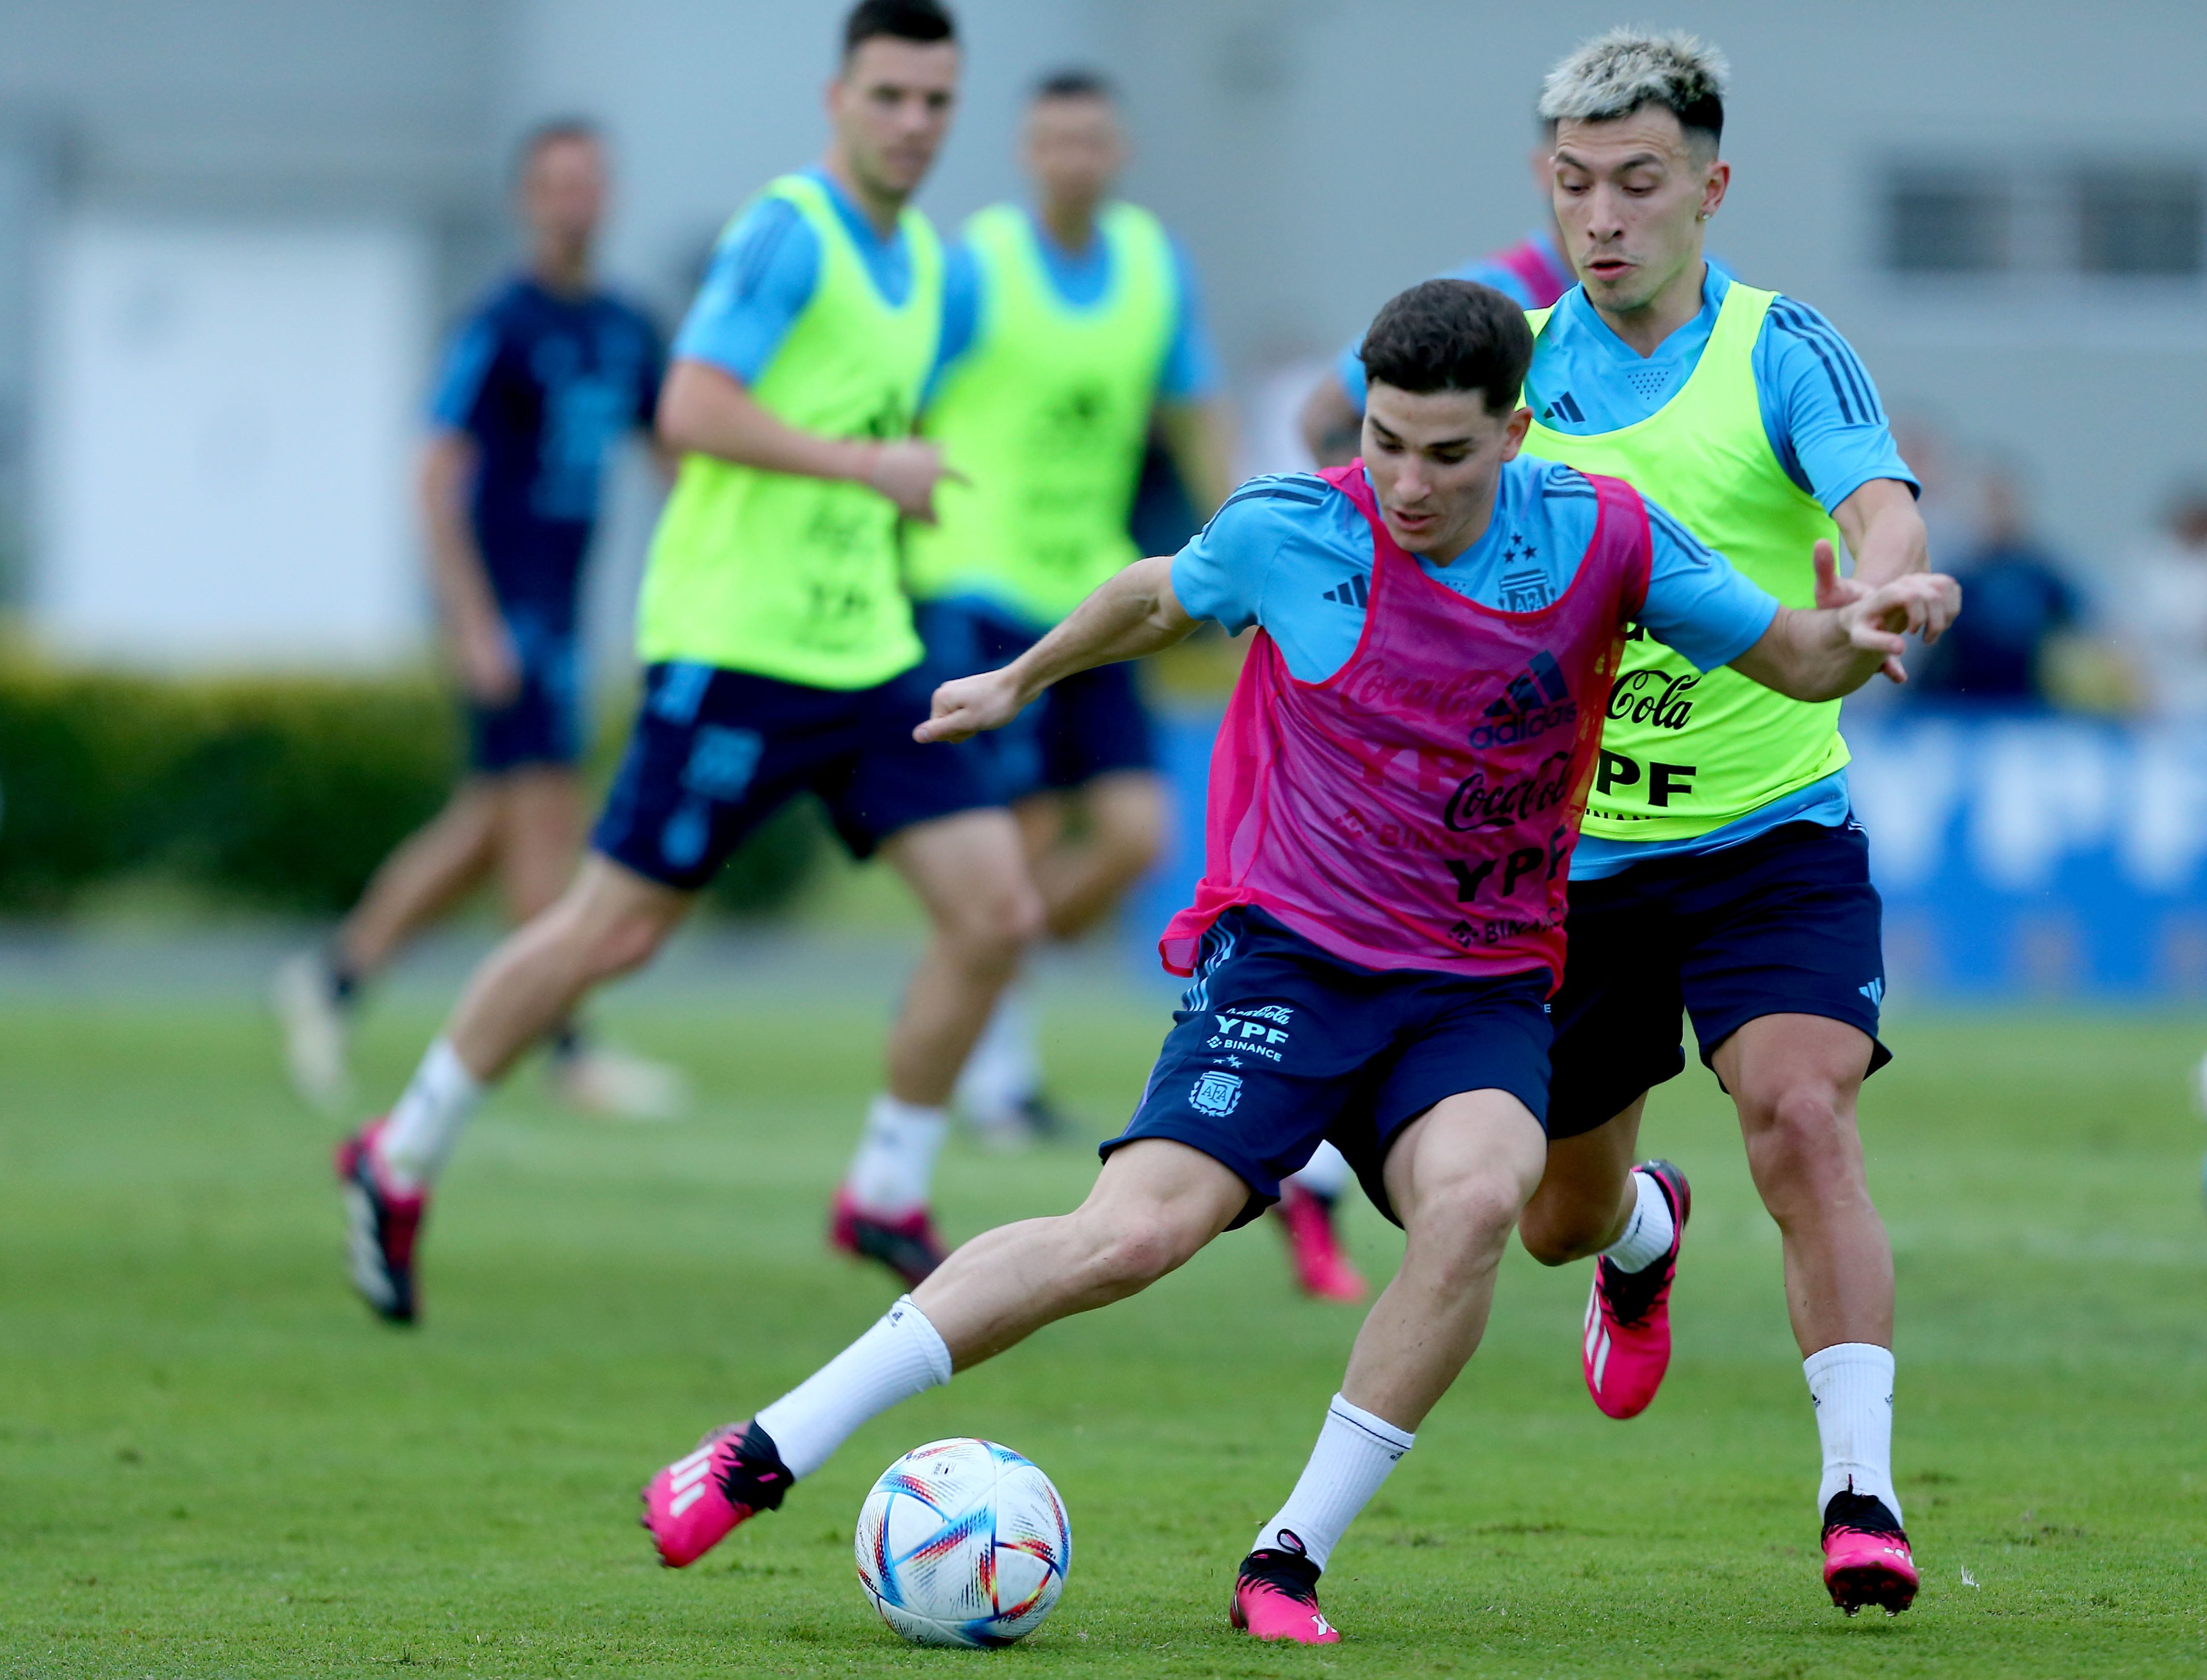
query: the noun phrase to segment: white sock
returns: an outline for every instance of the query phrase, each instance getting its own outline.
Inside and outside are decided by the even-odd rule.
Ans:
[[[1353,1178],[1353,1170],[1339,1150],[1330,1142],[1322,1141],[1308,1163],[1288,1180],[1325,1201],[1336,1201],[1346,1192]]]
[[[447,1039],[440,1037],[430,1046],[377,1139],[376,1163],[396,1189],[411,1191],[432,1183],[443,1167],[465,1122],[482,1100],[487,1088],[468,1071]]]
[[[1882,1500],[1898,1522],[1903,1516],[1891,1476],[1890,1460],[1895,1364],[1892,1352],[1873,1343],[1840,1343],[1824,1348],[1805,1360],[1803,1368],[1815,1408],[1824,1467],[1817,1498],[1820,1514],[1836,1493],[1847,1491]]]
[[[1301,1552],[1322,1570],[1344,1531],[1380,1487],[1397,1461],[1414,1445],[1415,1436],[1354,1405],[1337,1394],[1332,1399],[1316,1445],[1286,1504],[1259,1534],[1253,1547]]]
[[[875,1097],[846,1181],[850,1196],[864,1211],[893,1218],[927,1205],[935,1161],[947,1132],[948,1122],[944,1109],[903,1103],[885,1093]]]
[[[1636,1205],[1619,1238],[1601,1253],[1620,1270],[1628,1273],[1642,1270],[1668,1253],[1676,1237],[1674,1216],[1664,1191],[1651,1175],[1636,1169],[1631,1175],[1636,1192]]]
[[[818,1469],[858,1426],[899,1402],[950,1380],[953,1363],[947,1346],[924,1312],[906,1295],[852,1344],[799,1386],[756,1414],[756,1422],[772,1439],[793,1478],[801,1479]]]
[[[968,1056],[956,1084],[953,1099],[969,1120],[978,1126],[1003,1125],[1017,1118],[1022,1105],[1039,1093],[1041,1073],[1036,1030],[1026,998],[1024,983],[1016,983],[1002,993],[986,1027]]]

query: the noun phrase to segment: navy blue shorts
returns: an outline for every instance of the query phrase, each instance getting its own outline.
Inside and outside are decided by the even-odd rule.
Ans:
[[[594,849],[636,872],[680,891],[700,890],[744,840],[791,798],[809,791],[819,796],[851,855],[863,859],[900,828],[963,810],[997,804],[972,744],[922,745],[911,738],[942,675],[922,665],[877,687],[852,691],[820,689],[702,665],[669,663],[648,667],[643,700],[624,759],[591,839]]]
[[[1374,971],[1331,955],[1253,907],[1229,909],[1205,935],[1199,965],[1133,1120],[1100,1153],[1140,1138],[1167,1138],[1200,1151],[1233,1170],[1250,1187],[1250,1201],[1234,1224],[1244,1224],[1279,1198],[1281,1181],[1305,1166],[1323,1139],[1342,1148],[1378,1208],[1395,1218],[1381,1177],[1387,1152],[1403,1127],[1447,1097],[1489,1088],[1509,1091],[1540,1120],[1547,1113],[1550,1071],[1547,970],[1480,979],[1415,970]]]
[[[1643,1092],[1684,1071],[1682,1015],[1690,1012],[1704,1065],[1737,1028],[1762,1015],[1799,1013],[1856,1025],[1873,1041],[1869,1073],[1892,1059],[1876,1037],[1883,989],[1880,897],[1869,879],[1866,834],[1851,818],[1842,827],[1796,822],[1724,851],[1651,861],[1607,878],[1570,883],[1564,980],[1553,1001],[1555,1072],[1549,1122],[1551,1140],[1580,1135],[1608,1121]]]
[[[1003,800],[1009,804],[1038,792],[1076,788],[1103,774],[1124,771],[1154,771],[1158,762],[1151,716],[1139,695],[1134,665],[1121,662],[1080,673],[1054,685],[1010,725],[979,738]],[[935,666],[953,676],[996,669],[1023,655],[1042,634],[1012,624],[996,613],[960,601],[918,603],[914,618]]]
[[[575,633],[547,630],[525,616],[510,616],[505,625],[520,664],[522,680],[518,693],[510,703],[493,708],[469,700],[465,704],[470,741],[470,766],[476,774],[495,775],[528,766],[572,767],[580,760],[583,749],[580,651]]]

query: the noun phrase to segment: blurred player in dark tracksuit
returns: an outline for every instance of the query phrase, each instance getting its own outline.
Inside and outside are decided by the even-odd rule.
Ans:
[[[469,768],[444,809],[391,854],[326,944],[284,964],[273,985],[291,1076],[304,1097],[326,1109],[342,1103],[350,1086],[346,1027],[360,989],[416,936],[487,880],[496,877],[513,918],[526,921],[565,887],[580,848],[584,810],[577,766],[587,744],[579,629],[582,570],[595,523],[605,463],[627,435],[650,428],[663,368],[663,346],[649,320],[596,282],[591,256],[607,197],[603,144],[587,123],[549,123],[528,135],[518,155],[517,200],[532,244],[528,267],[496,287],[455,334],[434,401],[421,486],[438,608],[469,723]],[[585,1109],[637,1117],[671,1115],[683,1101],[682,1080],[671,1071],[592,1045],[570,1025],[553,1038],[555,1080],[565,1096]]]

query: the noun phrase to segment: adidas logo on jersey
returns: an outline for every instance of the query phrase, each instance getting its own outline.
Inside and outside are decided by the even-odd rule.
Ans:
[[[1540,418],[1545,421],[1558,418],[1575,423],[1583,423],[1586,416],[1569,392],[1565,392],[1558,395],[1542,411]]]
[[[1505,746],[1532,739],[1558,724],[1576,720],[1579,713],[1560,667],[1551,654],[1544,651],[1535,655],[1524,670],[1510,679],[1503,695],[1486,708],[1482,721],[1469,732],[1468,743],[1474,750]]]
[[[1325,601],[1363,609],[1367,606],[1369,595],[1367,579],[1360,572],[1335,589],[1325,591],[1322,597]]]

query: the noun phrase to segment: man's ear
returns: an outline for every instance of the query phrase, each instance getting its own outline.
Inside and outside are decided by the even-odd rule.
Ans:
[[[1516,458],[1521,451],[1533,419],[1529,408],[1519,406],[1510,416],[1505,425],[1499,458],[1505,463]]]

